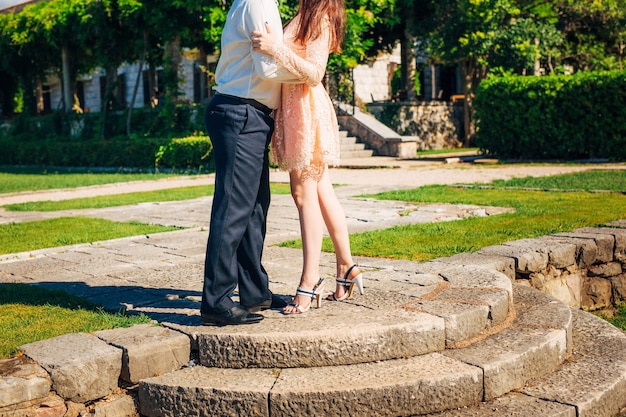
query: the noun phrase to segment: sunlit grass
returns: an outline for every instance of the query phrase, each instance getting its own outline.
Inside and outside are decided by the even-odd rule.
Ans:
[[[30,251],[40,249],[106,240],[124,237],[171,231],[181,229],[176,227],[143,224],[136,222],[114,222],[109,220],[83,217],[63,217],[59,218],[32,222],[4,224],[0,224],[0,254],[6,254]]]
[[[447,154],[477,152],[478,154],[479,148],[451,148],[449,149],[433,149],[417,151],[416,155],[419,157],[422,156],[437,155],[441,154],[443,155]]]
[[[382,199],[424,203],[441,203],[466,204],[514,208],[515,212],[486,217],[474,217],[456,221],[399,226],[384,230],[373,231],[351,235],[351,246],[354,254],[371,257],[385,257],[418,261],[426,261],[463,252],[472,252],[486,246],[498,245],[508,241],[536,237],[559,232],[570,231],[579,227],[594,226],[614,220],[626,218],[626,196],[620,193],[556,192],[532,191],[521,189],[500,189],[463,188],[452,186],[433,185],[410,190],[401,190],[366,196]],[[625,172],[608,170],[595,172],[591,175],[570,174],[545,178],[545,183],[550,189],[569,188],[572,181],[567,177],[573,177],[578,187],[582,189],[600,184],[618,184]],[[323,244],[323,251],[333,251],[331,240],[326,237]],[[290,241],[283,245],[291,247],[300,247],[301,241]],[[519,180],[501,181],[502,186],[511,187]]]
[[[603,313],[598,313],[598,316],[606,320],[615,326],[621,329],[626,331],[626,302],[620,304],[611,317],[610,317]]]
[[[6,210],[13,211],[33,211],[48,212],[52,211],[102,208],[123,206],[151,202],[184,201],[213,195],[214,189],[213,185],[197,186],[183,187],[144,192],[128,193],[84,198],[80,198],[57,201],[44,201],[20,203],[3,206]],[[289,184],[277,183],[271,183],[271,192],[274,194],[289,194]]]
[[[108,313],[81,299],[64,292],[49,290],[41,287],[21,284],[0,284],[0,358],[6,358],[16,353],[19,346],[36,341],[46,339],[67,333],[82,332],[88,333],[99,330],[130,326],[140,323],[147,323],[151,321],[146,315],[127,315],[120,313]]]
[[[508,180],[494,180],[491,185],[497,187],[534,188],[542,190],[605,190],[619,192],[626,192],[626,170],[592,170],[575,173],[542,177],[533,177],[515,178]]]
[[[169,173],[155,173],[99,172],[81,171],[59,168],[50,169],[46,168],[22,168],[0,167],[0,194],[25,191],[32,191],[65,188],[73,188],[85,186],[98,185],[123,182],[145,180],[154,180],[178,176],[183,174]]]
[[[541,236],[588,226],[594,226],[614,220],[626,218],[626,196],[617,193],[551,192],[511,190],[484,190],[464,189],[446,186],[428,186],[417,189],[379,194],[375,198],[425,203],[438,202],[515,208],[515,212],[486,217],[476,217],[455,221],[404,226],[380,231],[374,231],[350,236],[353,252],[359,255],[385,257],[423,261],[449,256],[462,252],[473,252],[485,246],[498,245],[508,241]],[[332,244],[325,239],[324,250],[331,250]]]

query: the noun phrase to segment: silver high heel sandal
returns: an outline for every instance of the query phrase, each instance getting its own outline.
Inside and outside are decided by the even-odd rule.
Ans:
[[[345,290],[343,295],[341,297],[337,297],[334,293],[328,296],[328,301],[343,301],[350,298],[355,285],[355,283],[361,295],[364,293],[363,284],[363,276],[360,271],[358,275],[351,279],[348,279],[353,269],[359,267],[355,264],[353,264],[344,275],[344,279],[337,278],[336,283],[343,286]]]
[[[324,279],[320,278],[316,285],[310,290],[304,289],[302,287],[298,287],[296,291],[296,295],[302,295],[311,298],[311,301],[307,307],[305,308],[298,304],[292,301],[286,306],[294,308],[298,311],[296,312],[286,312],[283,309],[283,314],[299,314],[307,312],[310,308],[313,303],[314,298],[315,299],[317,308],[321,308],[321,298],[324,288],[323,283]]]

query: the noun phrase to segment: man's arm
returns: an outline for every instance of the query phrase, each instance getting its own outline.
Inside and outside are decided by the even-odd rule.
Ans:
[[[278,10],[273,0],[267,1],[255,1],[249,3],[249,13],[246,14],[246,21],[243,28],[246,37],[250,42],[250,49],[255,71],[260,77],[266,79],[278,82],[285,82],[296,83],[301,82],[298,77],[277,63],[272,57],[260,52],[256,52],[252,50],[252,41],[250,33],[255,30],[265,32],[265,28],[266,22],[271,28],[272,32],[282,40],[282,24]]]

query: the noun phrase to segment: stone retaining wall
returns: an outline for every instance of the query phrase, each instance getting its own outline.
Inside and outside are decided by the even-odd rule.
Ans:
[[[455,148],[461,147],[463,143],[463,102],[453,103],[435,101],[416,103],[397,103],[393,102],[381,103],[367,103],[367,110],[371,113],[380,121],[403,136],[416,137],[417,149],[421,150]]]
[[[151,325],[138,325],[131,328],[101,331],[94,334],[70,334],[22,346],[23,355],[12,359],[0,360],[0,417],[128,417],[139,416],[137,398],[134,392],[139,380],[179,369],[190,363],[192,343],[189,336],[173,330]],[[569,233],[561,233],[534,239],[525,239],[432,261],[468,265],[491,266],[508,276],[512,281],[542,290],[570,306],[587,310],[605,309],[626,299],[626,220],[611,223],[612,227],[582,228]]]

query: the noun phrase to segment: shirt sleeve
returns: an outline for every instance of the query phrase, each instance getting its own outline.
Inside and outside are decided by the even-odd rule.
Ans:
[[[275,3],[271,0],[269,2],[265,1],[255,1],[249,2],[249,13],[244,13],[245,19],[241,27],[242,35],[248,40],[255,72],[262,78],[279,82],[298,82],[298,77],[282,66],[272,57],[260,52],[253,51],[250,32],[255,31],[265,32],[265,27],[266,21],[270,26],[272,31],[282,42],[282,23]]]
[[[330,42],[330,25],[326,20],[318,38],[307,43],[304,48],[305,52],[303,58],[282,42],[277,42],[273,45],[271,53],[276,62],[297,76],[300,82],[312,86],[318,85],[322,82],[325,72],[329,54]]]

